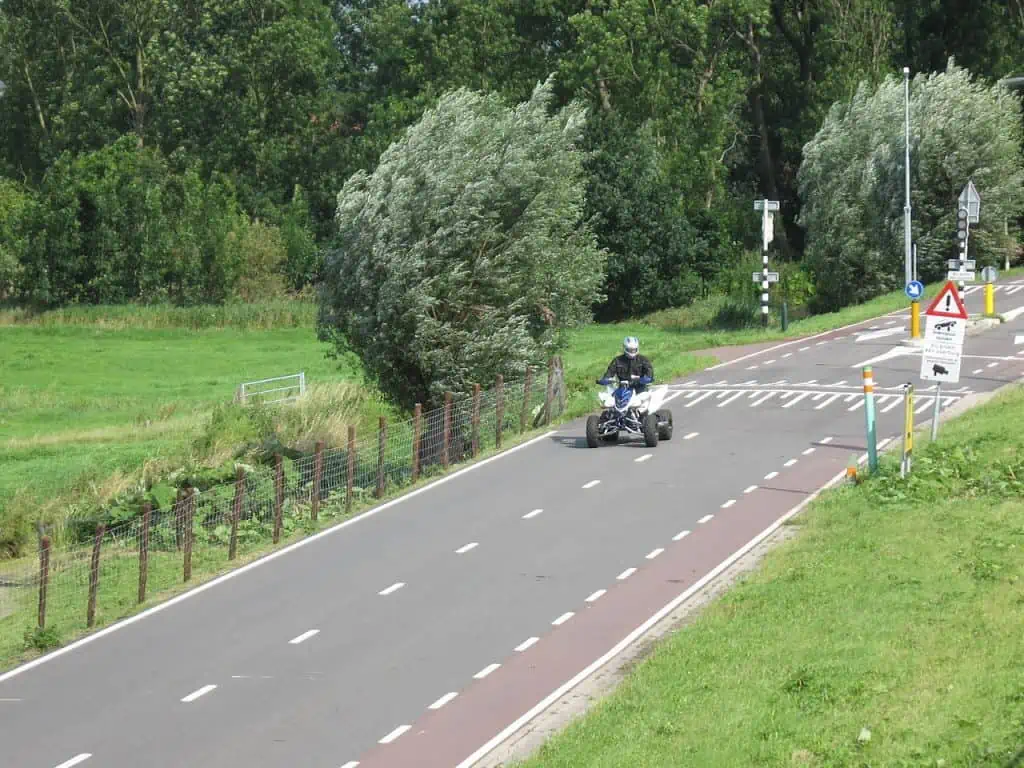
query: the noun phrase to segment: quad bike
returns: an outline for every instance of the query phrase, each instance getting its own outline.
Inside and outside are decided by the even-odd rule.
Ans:
[[[616,442],[621,432],[631,435],[643,435],[647,447],[655,447],[659,440],[671,440],[673,428],[672,412],[667,409],[659,409],[668,390],[666,386],[662,385],[643,392],[636,392],[631,381],[619,380],[617,388],[602,378],[597,383],[606,385],[606,389],[598,394],[598,399],[603,408],[601,414],[588,416],[586,427],[586,436],[588,448],[598,447],[602,441]]]

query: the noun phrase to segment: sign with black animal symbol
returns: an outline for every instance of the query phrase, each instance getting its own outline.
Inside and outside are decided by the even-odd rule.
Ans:
[[[949,282],[942,290],[926,312],[926,326],[920,373],[921,379],[944,383],[955,383],[959,381],[960,367],[967,322],[967,313],[953,283]]]

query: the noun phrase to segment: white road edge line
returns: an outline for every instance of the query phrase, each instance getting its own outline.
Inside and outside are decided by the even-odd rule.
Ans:
[[[574,612],[566,612],[551,622],[553,626],[559,626],[569,620],[574,614]]]
[[[162,611],[236,577],[345,528],[371,518],[377,514],[468,473],[536,444],[557,434],[557,430],[551,430],[532,439],[438,479],[422,487],[340,523],[269,554],[255,561],[220,576],[144,611],[96,632],[0,675],[0,683],[7,680],[139,621],[149,616]]]
[[[519,645],[515,647],[514,651],[521,652],[526,650],[539,641],[539,637],[531,637]]]
[[[217,685],[213,684],[208,684],[194,691],[181,699],[180,701],[184,703],[189,703],[210,692],[217,688]]]
[[[462,554],[467,552],[473,549],[478,546],[478,542],[471,542],[456,550],[455,549],[456,554]]]
[[[625,570],[617,576],[617,580],[625,580],[634,573],[635,573],[637,569],[632,567]]]
[[[598,480],[593,480],[581,486],[584,489],[588,489],[593,487],[597,485],[602,481]]]
[[[457,697],[458,693],[456,692],[449,692],[432,703],[428,708],[432,710],[437,710],[439,709],[452,700]]]
[[[289,641],[289,644],[297,645],[314,636],[321,631],[318,629],[312,629],[303,633]]]
[[[379,741],[380,744],[388,744],[394,741],[411,728],[411,725],[403,725],[398,727],[381,739]]]
[[[74,766],[79,764],[92,757],[92,753],[82,753],[60,764],[55,768],[71,768]]]
[[[713,514],[708,514],[697,520],[698,524],[702,524],[706,523],[711,520],[714,516]]]
[[[388,595],[400,589],[406,585],[402,582],[398,582],[377,593],[382,596]]]
[[[492,663],[477,673],[473,677],[476,679],[483,679],[501,666],[499,663]]]
[[[603,655],[556,689],[461,762],[454,768],[470,768],[544,710],[620,653],[650,628],[688,599],[784,524],[820,495],[822,491],[841,481],[846,475],[845,469],[830,480],[740,548],[691,586],[673,599],[631,632]],[[857,460],[861,464],[866,458],[866,453]]]

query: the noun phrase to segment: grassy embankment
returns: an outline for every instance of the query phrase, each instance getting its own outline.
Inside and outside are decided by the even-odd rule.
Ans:
[[[524,768],[640,766],[1011,766],[1024,755],[1024,644],[1020,632],[1024,616],[1024,391],[1019,386],[942,427],[938,441],[918,450],[912,479],[900,480],[897,456],[884,456],[879,473],[862,484],[826,492],[793,521],[801,534],[768,553],[760,569],[703,611],[692,624],[661,642],[612,695],[547,743]]]

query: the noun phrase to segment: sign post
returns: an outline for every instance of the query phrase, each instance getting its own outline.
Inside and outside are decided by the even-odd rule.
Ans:
[[[949,272],[946,279],[959,281],[959,289],[962,294],[964,287],[964,280],[974,280],[973,272],[968,273],[966,267],[970,224],[980,222],[980,196],[971,179],[963,189],[958,199],[957,228],[956,236],[960,249],[959,270],[955,273]],[[973,261],[970,266],[973,270]]]
[[[993,284],[998,278],[998,273],[995,267],[987,266],[982,269],[982,278],[985,283],[984,301],[985,305],[984,313],[986,317],[992,317],[995,315],[994,302],[994,288]]]
[[[924,285],[919,281],[915,279],[907,283],[905,287],[905,292],[908,298],[911,299],[911,339],[919,339],[921,335],[920,328],[920,298],[924,292]]]
[[[901,477],[905,478],[910,473],[912,464],[914,413],[914,388],[913,384],[908,382],[904,387],[905,403],[905,415],[903,435],[903,453],[901,465]]]
[[[968,314],[954,283],[950,280],[944,286],[925,312],[926,325],[924,345],[921,358],[920,379],[937,382],[931,431],[933,441],[936,436],[942,383],[958,383]]]
[[[768,291],[769,283],[778,281],[778,273],[768,273],[768,246],[774,236],[774,212],[778,211],[780,206],[779,202],[764,199],[754,201],[754,211],[762,211],[762,228],[763,266],[761,278],[761,284],[762,292],[761,297],[762,327],[767,327],[769,310],[768,303],[769,295]],[[770,280],[770,274],[775,275],[775,280]],[[755,282],[757,281],[755,272]]]
[[[862,368],[863,386],[865,401],[865,415],[869,470],[873,472],[877,470],[878,464],[876,434],[876,419],[874,405],[874,388],[873,371],[870,365]]]

